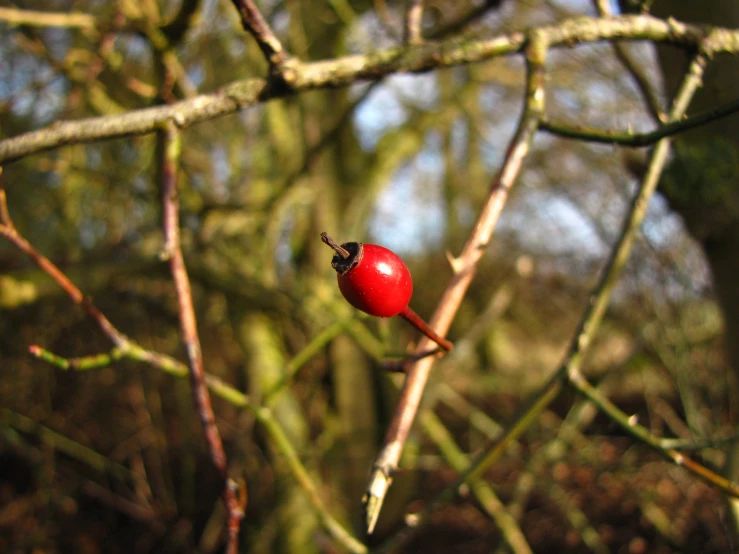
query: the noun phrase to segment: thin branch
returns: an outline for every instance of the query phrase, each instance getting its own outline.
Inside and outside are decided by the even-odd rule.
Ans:
[[[279,68],[287,59],[287,55],[282,45],[261,13],[252,0],[232,0],[240,15],[243,27],[247,31],[253,36],[270,66]]]
[[[655,90],[644,71],[633,58],[625,45],[617,42],[611,42],[616,57],[633,79],[647,109],[650,114],[656,122],[663,122],[666,118],[661,107],[659,98]],[[613,17],[609,0],[594,0],[596,10],[601,17]]]
[[[409,45],[418,45],[423,41],[421,29],[423,16],[423,0],[407,0],[407,6],[405,15],[404,38],[405,43]]]
[[[149,525],[160,533],[164,533],[166,528],[165,524],[161,521],[161,516],[158,515],[151,506],[139,504],[113,492],[109,489],[102,486],[90,480],[85,483],[81,488],[84,493],[97,501],[110,507],[129,518]]]
[[[663,449],[686,450],[699,450],[713,448],[717,448],[739,440],[739,433],[735,433],[730,435],[722,437],[693,439],[671,438],[659,438],[659,447]]]
[[[295,478],[307,494],[309,500],[315,509],[323,525],[331,535],[349,551],[355,554],[364,554],[368,552],[367,547],[355,538],[336,520],[330,514],[322,500],[319,491],[309,473],[301,462],[297,452],[296,452],[290,439],[272,415],[271,411],[266,406],[253,411],[256,418],[268,432],[278,448]]]
[[[97,309],[89,298],[85,297],[80,289],[76,287],[62,271],[18,233],[9,214],[3,182],[3,174],[0,168],[0,229],[0,233],[19,250],[34,261],[42,271],[46,273],[66,292],[73,302],[81,306],[88,316],[94,320],[109,339],[119,348],[126,348],[129,343],[128,338],[122,333]]]
[[[268,80],[258,78],[235,82],[215,93],[202,95],[173,104],[134,111],[119,115],[56,123],[49,127],[0,141],[0,163],[15,160],[30,154],[64,145],[83,143],[104,139],[149,133],[158,129],[169,120],[174,120],[182,127],[223,116],[273,98],[319,88],[344,87],[362,80],[377,80],[389,74],[400,72],[418,72],[476,62],[521,51],[525,43],[525,34],[518,32],[487,39],[430,43],[404,48],[392,48],[365,55],[343,57],[335,60],[310,63],[293,63],[290,68],[294,73],[289,89],[274,86]],[[739,53],[739,31],[684,24],[673,20],[665,21],[649,16],[624,16],[610,19],[579,18],[564,21],[555,26],[542,27],[537,30],[547,36],[552,47],[567,47],[604,40],[648,40],[693,48],[705,40],[714,54],[725,52]]]
[[[0,7],[0,21],[4,22],[10,25],[18,25],[42,27],[59,27],[74,28],[95,29],[97,24],[95,18],[88,14],[77,12],[72,12],[66,13],[37,11],[4,7]]]
[[[637,440],[652,448],[669,461],[684,468],[710,485],[720,489],[728,495],[739,499],[739,484],[729,480],[681,453],[677,449],[664,447],[660,438],[654,435],[646,428],[638,423],[595,389],[577,369],[568,373],[568,385],[575,389],[593,403],[614,422]]]
[[[559,122],[554,122],[545,117],[541,122],[540,126],[542,130],[561,137],[597,143],[614,144],[631,147],[640,147],[651,146],[663,138],[670,137],[730,115],[739,111],[739,98],[720,106],[678,121],[672,121],[661,126],[653,131],[645,133],[633,133],[608,130],[591,129],[579,126],[574,126]]]
[[[612,44],[617,58],[632,77],[637,88],[649,113],[655,121],[661,122],[666,120],[666,115],[662,109],[659,97],[654,87],[650,82],[648,77],[645,72],[638,64],[624,44],[614,42]]]
[[[450,261],[454,274],[444,293],[430,322],[430,326],[443,336],[449,328],[475,273],[476,267],[488,244],[509,194],[520,172],[524,160],[528,153],[544,108],[544,74],[547,40],[544,33],[533,31],[530,36],[526,51],[527,59],[527,95],[525,107],[516,133],[511,141],[502,168],[492,183],[489,197],[460,256]],[[392,481],[392,475],[397,470],[400,457],[412,425],[435,358],[424,358],[410,368],[395,411],[384,440],[384,445],[375,462],[373,471],[364,500],[366,507],[368,533],[373,531],[383,502]],[[418,343],[417,352],[428,351],[434,344],[428,339],[423,339]]]
[[[108,352],[76,358],[65,358],[55,354],[37,345],[32,345],[28,347],[29,353],[35,357],[43,360],[63,370],[70,370],[83,371],[107,367],[126,356],[127,350],[115,347]]]
[[[44,443],[72,458],[84,463],[95,470],[112,476],[126,482],[132,481],[134,472],[126,466],[112,460],[88,447],[60,434],[35,420],[6,408],[1,408],[0,413],[0,420],[4,425],[8,425],[25,433],[34,434]]]
[[[161,353],[146,349],[130,340],[127,347],[123,349],[114,348],[110,352],[78,358],[66,358],[58,355],[36,345],[29,346],[29,353],[35,357],[64,370],[84,371],[108,366],[120,359],[129,359],[146,363],[178,378],[183,378],[189,375],[188,367],[176,359]],[[205,379],[206,385],[211,392],[237,408],[251,408],[251,401],[247,395],[212,374],[206,374]]]
[[[228,530],[227,553],[234,554],[238,553],[238,538],[241,519],[244,515],[245,496],[239,496],[239,486],[229,477],[227,460],[221,437],[217,427],[205,379],[205,373],[190,283],[185,265],[180,242],[178,174],[181,149],[181,134],[174,122],[170,122],[164,132],[164,142],[162,166],[162,190],[164,242],[163,258],[168,259],[178,301],[180,325],[190,372],[190,377],[195,408],[200,417],[212,462],[218,471],[223,482],[223,496],[227,511]]]

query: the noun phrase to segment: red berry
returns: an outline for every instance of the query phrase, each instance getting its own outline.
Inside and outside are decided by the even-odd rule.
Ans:
[[[373,316],[388,317],[399,315],[405,319],[446,351],[451,351],[453,347],[452,343],[440,336],[408,306],[413,290],[412,278],[406,265],[398,256],[388,249],[378,245],[350,242],[338,245],[325,233],[321,233],[322,240],[336,252],[332,260],[332,267],[336,270],[339,288],[345,298],[352,306]]]
[[[339,288],[343,295],[351,305],[371,315],[382,317],[391,317],[399,314],[406,308],[412,295],[413,287],[412,279],[408,268],[400,258],[391,251],[381,246],[370,244],[362,245],[363,253],[361,260],[355,267],[343,274],[337,274]]]
[[[326,235],[322,233],[322,240],[337,250],[331,263],[336,271],[339,288],[345,298],[352,306],[373,316],[390,317],[400,314],[408,306],[413,290],[412,278],[407,267],[399,257],[388,249],[378,245],[352,242],[343,244],[339,247]]]

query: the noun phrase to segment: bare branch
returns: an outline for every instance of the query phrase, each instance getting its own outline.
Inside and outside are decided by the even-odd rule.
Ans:
[[[349,86],[360,80],[376,80],[395,72],[415,72],[475,62],[522,51],[526,40],[522,33],[513,33],[483,40],[419,45],[405,48],[391,48],[367,55],[350,56],[328,61],[291,65],[293,76],[289,90],[263,79],[252,79],[236,82],[215,93],[202,95],[170,105],[139,110],[120,115],[56,123],[46,128],[0,141],[0,163],[15,160],[31,154],[59,146],[154,132],[170,119],[182,127],[223,116],[279,96],[320,88]],[[739,31],[719,28],[710,28],[662,20],[649,16],[625,16],[611,19],[577,18],[537,30],[547,37],[552,47],[571,47],[577,44],[605,40],[649,40],[685,46],[696,46],[704,42],[715,55],[724,52],[739,53]]]
[[[660,122],[665,121],[665,115],[661,107],[659,98],[654,86],[650,83],[648,78],[642,69],[634,59],[624,44],[613,42],[612,45],[616,56],[626,70],[631,76],[638,90],[649,113],[655,121]],[[601,17],[613,17],[609,0],[593,0],[597,11]]]
[[[673,121],[660,126],[656,130],[646,133],[633,133],[593,129],[569,125],[544,118],[540,124],[540,129],[560,137],[592,142],[634,147],[642,147],[652,145],[664,138],[673,136],[730,115],[739,111],[739,99],[737,99],[718,107],[678,121]]]
[[[23,237],[17,231],[9,214],[3,182],[2,170],[0,167],[0,233],[19,250],[34,261],[40,269],[49,275],[68,295],[74,302],[82,307],[89,317],[96,321],[101,329],[116,346],[125,348],[129,342],[127,337],[115,328],[111,322],[97,309],[89,298],[85,297],[80,289],[76,287],[62,271],[47,258],[37,250]]]

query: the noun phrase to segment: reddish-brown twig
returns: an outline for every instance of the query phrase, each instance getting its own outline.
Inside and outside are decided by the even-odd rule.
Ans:
[[[164,139],[161,179],[163,229],[164,233],[164,247],[162,255],[169,263],[178,302],[180,325],[189,368],[194,402],[202,424],[212,461],[222,477],[224,484],[223,495],[228,514],[228,532],[227,553],[234,554],[238,551],[238,539],[240,522],[243,517],[246,494],[239,494],[239,487],[228,475],[227,459],[216,423],[207,386],[190,282],[185,265],[180,242],[178,174],[181,145],[181,136],[179,128],[171,120],[163,131]]]
[[[63,272],[46,257],[37,250],[22,236],[16,230],[8,210],[2,170],[0,166],[0,233],[17,248],[32,260],[59,285],[76,304],[80,305],[91,318],[96,321],[101,329],[117,347],[125,348],[128,344],[128,338],[114,327],[112,323],[106,318],[82,292],[79,288],[75,286]]]

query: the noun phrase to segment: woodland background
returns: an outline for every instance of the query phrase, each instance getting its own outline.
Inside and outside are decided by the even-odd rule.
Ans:
[[[495,440],[560,365],[619,232],[650,151],[538,134],[448,335],[456,350],[435,365],[420,413],[374,536],[365,537],[360,501],[404,376],[383,371],[381,361],[405,353],[419,335],[401,320],[364,318],[341,299],[321,230],[341,241],[379,242],[403,256],[414,275],[413,309],[430,317],[452,273],[446,253],[459,253],[490,190],[525,101],[525,59],[519,53],[446,68],[390,75],[290,94],[184,128],[179,170],[181,244],[190,278],[205,370],[248,396],[213,395],[213,407],[233,478],[243,478],[249,494],[239,539],[242,552],[340,552],[355,548],[326,529],[328,513],[368,548],[392,547],[404,552],[731,552],[737,544],[736,521],[723,494],[636,439],[572,388],[567,386],[483,476],[510,519],[496,519],[467,488],[444,502],[412,536],[403,538],[407,514],[418,512],[457,480],[459,455],[474,456]],[[165,370],[114,352],[99,324],[11,242],[0,241],[0,552],[216,552],[223,548],[227,515],[221,500],[223,481],[211,460],[183,365]],[[581,370],[599,392],[654,435],[692,446],[684,454],[737,481],[732,436],[736,433],[739,354],[739,187],[739,118],[731,114],[676,139],[671,159]],[[0,2],[0,140],[62,121],[113,115],[211,93],[240,79],[265,76],[271,70],[231,2],[211,0],[56,0],[42,1]],[[61,269],[118,329],[145,349],[184,361],[178,304],[167,264],[162,261],[161,134],[150,133],[49,149],[1,161],[9,213],[19,234]],[[694,51],[644,42],[591,42],[549,50],[546,65],[547,115],[574,125],[644,133],[663,117]],[[737,2],[666,0],[630,5],[580,0],[429,1],[423,2],[422,36],[427,40],[475,40],[558,23],[574,18],[634,11],[730,28],[739,27]],[[301,61],[327,60],[403,45],[406,2],[343,0],[267,0],[256,3],[286,50]],[[722,54],[711,60],[690,114],[736,101],[738,58]],[[295,452],[322,503],[318,509],[287,452]],[[24,10],[43,10],[59,19],[13,19]]]

